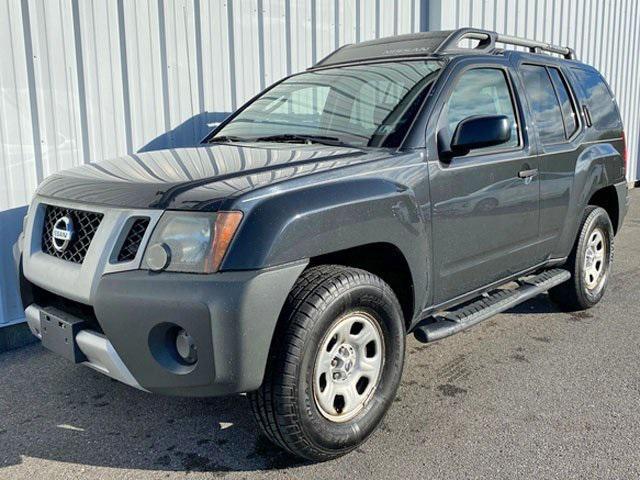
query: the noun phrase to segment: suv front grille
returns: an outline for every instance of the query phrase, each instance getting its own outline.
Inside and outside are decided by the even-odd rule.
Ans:
[[[103,214],[99,213],[65,208],[51,205],[46,205],[44,224],[42,235],[42,251],[48,254],[75,263],[81,264],[84,260],[92,240],[103,218]],[[65,250],[61,252],[54,247],[52,235],[55,224],[60,219],[66,215],[72,219],[74,225],[75,235]]]
[[[120,262],[126,262],[134,260],[150,221],[146,216],[141,218],[138,218],[133,222],[118,254],[117,261]]]

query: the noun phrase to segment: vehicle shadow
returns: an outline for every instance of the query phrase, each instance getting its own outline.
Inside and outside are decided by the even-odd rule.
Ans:
[[[216,126],[229,116],[232,112],[202,112],[191,117],[172,129],[151,140],[137,151],[142,152],[171,148],[189,147],[198,145],[203,138]]]
[[[543,314],[565,312],[561,307],[553,302],[549,297],[548,293],[542,293],[533,298],[505,311],[504,314]]]
[[[49,353],[39,344],[0,355],[0,462],[0,478],[2,468],[22,463],[23,456],[87,466],[162,471],[207,472],[253,471],[296,467],[304,464],[271,444],[259,434],[252,418],[248,400],[243,396],[195,399],[159,396],[142,392],[112,380],[82,366],[75,366]]]

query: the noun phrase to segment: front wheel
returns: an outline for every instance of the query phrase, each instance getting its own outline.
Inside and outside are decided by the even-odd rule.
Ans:
[[[609,280],[613,254],[613,242],[614,234],[611,221],[606,211],[602,207],[590,206],[585,210],[580,231],[573,250],[567,262],[566,267],[572,274],[572,279],[550,290],[550,298],[562,307],[569,310],[582,310],[590,308],[599,302],[603,296]]]
[[[249,395],[254,415],[264,434],[275,444],[298,456],[315,461],[324,461],[343,455],[356,448],[375,430],[393,401],[402,374],[406,337],[401,307],[391,288],[377,276],[363,270],[334,265],[325,265],[308,269],[295,284],[287,300],[273,343],[272,351],[262,387]]]

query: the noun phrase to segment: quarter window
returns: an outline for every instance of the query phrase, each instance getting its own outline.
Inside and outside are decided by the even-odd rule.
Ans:
[[[504,71],[496,68],[480,68],[467,71],[461,75],[443,109],[439,124],[439,140],[449,147],[456,128],[461,121],[472,116],[503,115],[507,116],[511,123],[512,128],[510,140],[500,147],[512,148],[519,145],[519,138],[515,110]],[[478,149],[474,152],[479,152],[486,149]],[[486,147],[491,150],[497,147]]]
[[[579,87],[583,90],[593,123],[593,127],[597,130],[605,132],[612,130],[619,130],[621,127],[621,122],[618,110],[612,95],[603,78],[598,72],[592,69],[578,68],[571,69],[577,78]]]
[[[562,111],[547,69],[543,66],[533,65],[523,65],[521,69],[527,97],[529,101],[537,127],[541,142],[544,144],[550,144],[564,141],[566,137]]]

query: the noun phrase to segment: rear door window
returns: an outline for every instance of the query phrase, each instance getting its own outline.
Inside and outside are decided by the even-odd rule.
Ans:
[[[551,78],[560,104],[563,117],[565,133],[565,138],[567,139],[571,138],[578,129],[579,125],[578,124],[576,108],[569,94],[569,91],[566,82],[558,69],[552,67],[548,67],[548,71]]]
[[[525,88],[525,93],[528,99],[538,131],[540,139],[543,144],[551,144],[565,141],[565,131],[562,110],[546,67],[538,65],[522,65],[521,71]]]

